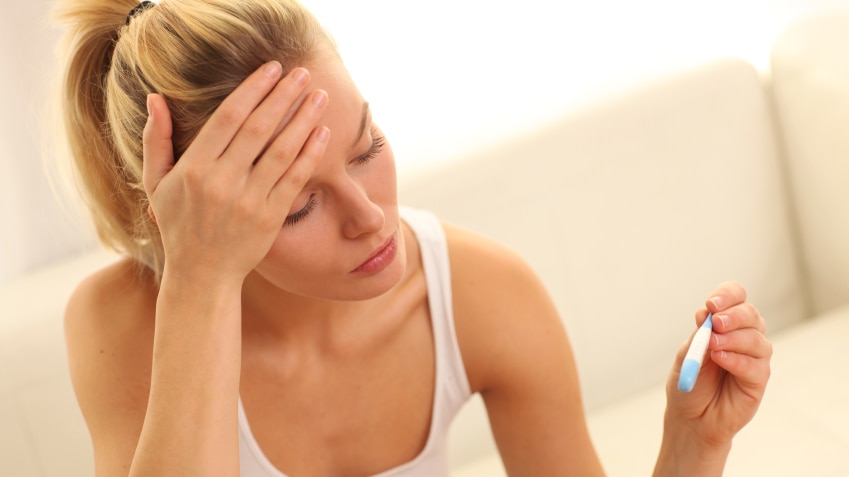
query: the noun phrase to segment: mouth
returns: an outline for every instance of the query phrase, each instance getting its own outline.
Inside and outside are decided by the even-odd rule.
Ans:
[[[396,234],[393,234],[361,264],[350,273],[355,274],[372,274],[377,273],[385,269],[394,259],[397,253],[397,243]]]

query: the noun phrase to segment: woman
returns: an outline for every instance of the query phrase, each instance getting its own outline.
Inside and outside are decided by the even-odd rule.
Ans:
[[[604,473],[589,439],[571,347],[553,304],[536,276],[520,258],[490,241],[441,224],[429,213],[397,207],[392,151],[329,39],[313,17],[293,0],[163,0],[160,4],[65,0],[59,17],[70,23],[65,91],[66,122],[73,155],[102,240],[128,257],[86,279],[72,295],[65,317],[72,380],[94,444],[97,475],[388,476],[446,476],[445,437],[451,419],[472,392],[482,394],[506,470],[516,476],[590,476]],[[764,322],[738,284],[721,284],[696,314],[697,324],[713,311],[717,339],[693,393],[683,394],[671,387],[656,475],[721,475],[733,436],[755,414],[768,380],[771,346],[764,336]],[[669,376],[676,381],[683,350]]]

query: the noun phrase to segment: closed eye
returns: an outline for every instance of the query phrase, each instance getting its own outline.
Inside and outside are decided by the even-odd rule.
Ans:
[[[303,208],[292,214],[286,217],[284,222],[284,226],[292,226],[296,224],[306,217],[309,213],[313,210],[317,203],[317,202],[313,193]]]
[[[351,163],[358,165],[364,164],[368,162],[375,157],[382,151],[385,144],[385,136],[376,136],[373,140],[371,145],[368,150],[363,154],[353,159]]]

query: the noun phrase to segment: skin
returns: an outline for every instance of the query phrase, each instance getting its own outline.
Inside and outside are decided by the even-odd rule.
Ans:
[[[276,467],[290,476],[372,475],[410,461],[421,451],[427,439],[433,403],[434,353],[420,252],[410,229],[398,218],[393,157],[388,144],[366,162],[359,161],[383,136],[369,116],[360,135],[364,100],[335,54],[321,54],[281,79],[280,66],[273,61],[254,73],[219,107],[179,163],[171,157],[171,120],[162,97],[151,95],[145,138],[144,184],[166,249],[166,268],[159,289],[129,261],[118,262],[81,282],[67,306],[66,331],[72,380],[93,441],[97,475],[238,475],[237,402],[240,396],[259,445]],[[471,389],[484,399],[504,465],[511,476],[540,475],[593,476],[604,474],[588,435],[572,349],[558,314],[542,283],[519,256],[490,241],[447,225],[456,331]],[[694,391],[686,395],[674,389],[686,342],[670,373],[664,437],[655,475],[721,475],[733,435],[751,419],[761,401],[768,377],[771,346],[764,336],[765,322],[738,283],[717,286],[695,318],[698,325],[710,309],[715,315],[711,352]],[[379,273],[351,273],[391,239],[398,253]],[[298,223],[286,225],[286,216],[302,210],[313,199],[316,205]]]

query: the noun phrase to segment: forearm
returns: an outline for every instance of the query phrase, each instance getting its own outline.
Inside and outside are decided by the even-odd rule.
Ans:
[[[666,422],[664,426],[664,431],[661,446],[653,476],[658,477],[718,477],[722,476],[725,464],[731,448],[731,442],[713,445],[705,442],[682,426]]]
[[[161,285],[157,306],[149,401],[143,427],[130,472],[132,476],[165,476],[172,475],[235,476],[239,474],[237,416],[241,353],[241,284],[209,280],[204,282],[185,279],[166,272]]]

